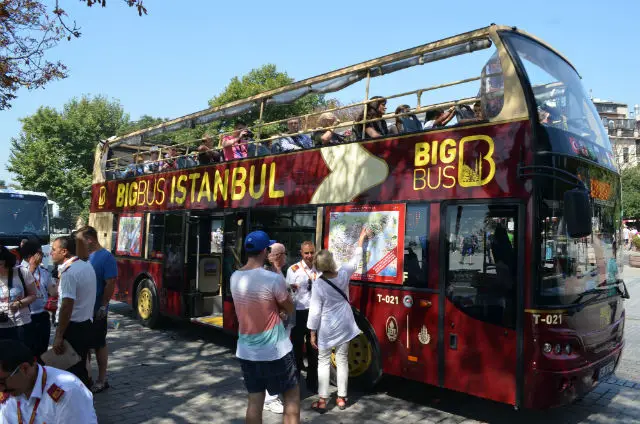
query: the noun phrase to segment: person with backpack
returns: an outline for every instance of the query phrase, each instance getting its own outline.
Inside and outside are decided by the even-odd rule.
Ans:
[[[30,331],[31,315],[29,307],[36,299],[36,291],[34,278],[27,270],[16,264],[16,258],[5,246],[0,246],[0,339],[9,339],[21,341],[28,346],[32,344]]]
[[[397,135],[398,134],[414,132],[422,130],[422,126],[418,118],[413,114],[409,115],[399,116],[397,115],[406,114],[411,111],[410,105],[404,104],[397,107],[395,111],[396,116],[395,120],[395,124],[389,127],[389,134]]]
[[[335,347],[337,371],[337,382],[338,390],[336,404],[342,411],[347,405],[348,365],[349,342],[360,334],[360,330],[355,320],[349,300],[349,287],[350,279],[362,259],[364,241],[367,236],[367,230],[364,226],[361,231],[356,249],[350,262],[337,268],[334,258],[331,252],[325,249],[319,251],[314,260],[315,269],[321,273],[314,282],[311,299],[307,326],[311,332],[311,345],[318,350],[318,389],[319,399],[311,404],[311,408],[320,413],[326,412],[329,395],[330,365],[332,351]]]

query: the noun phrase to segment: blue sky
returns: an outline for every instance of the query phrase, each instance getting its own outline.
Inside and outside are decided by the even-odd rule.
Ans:
[[[543,39],[569,58],[581,74],[585,87],[597,97],[633,104],[640,103],[640,87],[637,82],[640,58],[637,53],[639,2],[625,2],[565,1],[520,2],[516,1],[466,2],[369,2],[328,0],[310,3],[298,1],[228,2],[206,0],[144,1],[150,14],[141,18],[120,0],[109,0],[107,8],[88,8],[77,0],[62,0],[62,6],[82,29],[83,37],[59,45],[49,53],[49,58],[63,61],[69,68],[69,78],[49,84],[44,90],[21,91],[11,110],[0,111],[0,179],[13,180],[6,168],[11,138],[17,136],[21,130],[20,118],[33,114],[40,105],[59,108],[73,97],[101,94],[120,101],[133,120],[144,114],[173,118],[206,108],[208,99],[221,92],[232,77],[243,74],[265,63],[272,63],[296,79],[302,79],[393,52],[495,23],[517,26]],[[372,94],[414,89],[479,74],[479,67],[470,72],[453,59],[408,74],[399,81],[374,82]],[[355,86],[338,97],[344,101],[358,100],[365,93]]]

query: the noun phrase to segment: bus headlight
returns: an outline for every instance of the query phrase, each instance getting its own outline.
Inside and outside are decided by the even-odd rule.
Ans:
[[[544,343],[543,346],[543,352],[546,353],[551,353],[552,349],[552,345],[549,343]]]
[[[560,344],[556,344],[554,348],[554,353],[556,354],[560,354],[562,351],[562,346]]]
[[[568,355],[570,355],[572,353],[572,349],[570,344],[566,344],[564,348],[565,353]]]

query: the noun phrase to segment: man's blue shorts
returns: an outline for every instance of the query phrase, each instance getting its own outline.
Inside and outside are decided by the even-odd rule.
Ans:
[[[240,359],[245,385],[249,393],[260,393],[266,390],[272,395],[281,394],[295,387],[298,383],[297,371],[293,352],[290,352],[283,357],[277,360],[271,361],[251,361]]]

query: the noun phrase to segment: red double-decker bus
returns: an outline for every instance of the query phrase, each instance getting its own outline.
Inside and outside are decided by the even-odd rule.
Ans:
[[[119,276],[115,298],[130,303],[143,324],[154,327],[162,316],[178,317],[235,332],[236,323],[228,278],[245,260],[241,244],[246,233],[260,228],[289,248],[288,265],[297,263],[300,242],[313,239],[318,247],[331,249],[339,260],[348,260],[363,224],[373,231],[363,260],[350,285],[350,297],[362,334],[350,344],[350,378],[372,385],[385,373],[526,408],[544,408],[565,404],[585,394],[616,369],[623,347],[625,285],[618,276],[621,216],[620,180],[607,135],[575,68],[548,44],[515,28],[493,25],[310,78],[216,108],[208,109],[100,144],[96,152],[90,222],[118,259]],[[297,118],[298,125],[277,131],[292,117],[266,123],[268,112],[309,95],[363,89],[364,101],[316,111]],[[202,139],[175,145],[167,140],[172,131],[206,125],[219,133],[252,116],[251,134],[239,126],[224,140],[234,139],[240,155],[227,157],[223,146],[196,151]],[[415,80],[429,83],[415,89]]]

